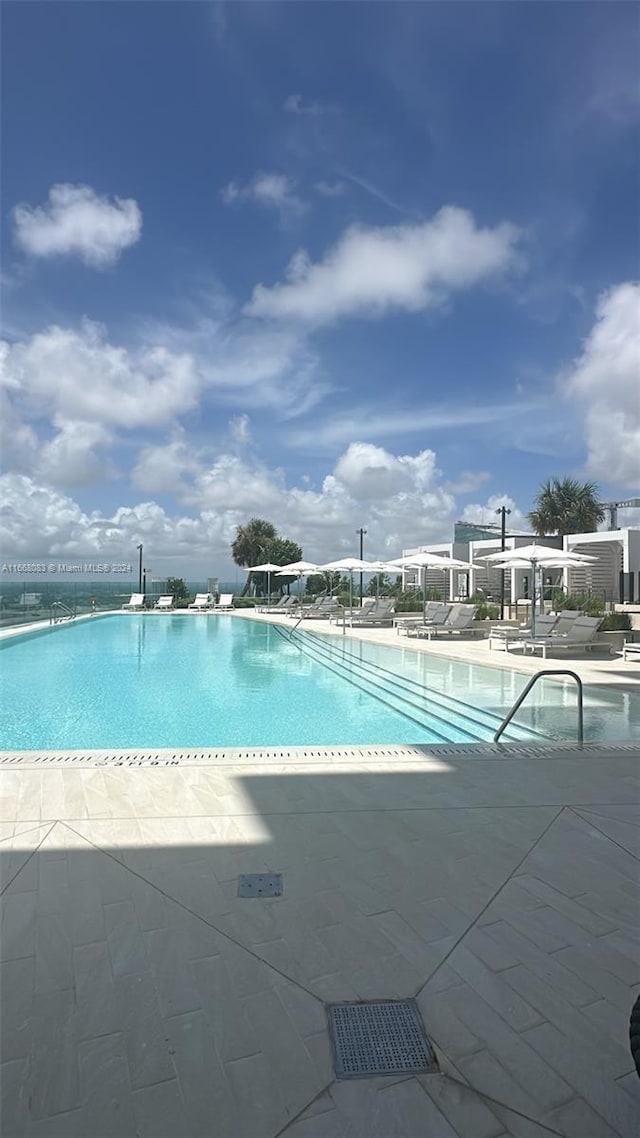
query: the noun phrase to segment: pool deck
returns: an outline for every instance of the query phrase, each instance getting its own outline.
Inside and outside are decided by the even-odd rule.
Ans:
[[[640,990],[639,937],[640,780],[637,749],[632,744],[584,747],[558,743],[541,747],[445,746],[180,752],[0,756],[2,900],[2,1138],[189,1138],[544,1138],[637,1138],[640,1090],[626,1036],[630,1008]],[[351,1080],[335,1078],[326,1020],[326,1002],[415,997],[437,1054],[438,1074]],[[415,644],[384,629],[357,636],[461,659],[533,671],[542,666],[470,641]],[[633,684],[639,666],[595,657],[576,666],[586,682]],[[279,898],[239,899],[236,881],[240,873],[282,873],[284,890]]]

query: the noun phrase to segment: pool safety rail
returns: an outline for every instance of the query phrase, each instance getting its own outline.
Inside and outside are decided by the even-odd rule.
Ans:
[[[76,616],[76,612],[64,603],[60,601],[53,601],[50,607],[50,617],[49,624],[55,624],[67,620],[73,620]]]
[[[498,742],[501,736],[535,685],[544,676],[567,676],[575,680],[577,687],[577,740],[580,745],[584,740],[583,686],[581,678],[574,671],[563,669],[544,669],[539,671],[533,676],[507,714],[494,735],[494,742]]]

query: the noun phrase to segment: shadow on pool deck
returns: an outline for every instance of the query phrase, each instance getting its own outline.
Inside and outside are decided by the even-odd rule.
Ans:
[[[639,830],[637,763],[631,754],[606,758],[425,760],[425,767],[351,762],[340,769],[221,767],[30,769],[2,772],[9,820],[3,827],[2,1134],[6,1138],[41,1135],[176,1138],[214,1134],[219,1138],[333,1138],[345,1134],[369,1138],[476,1138],[557,1133],[583,1138],[636,1135],[639,1089],[626,1037],[628,1015],[640,981],[636,960]],[[335,1081],[326,1026],[325,1001],[416,996],[442,1070],[429,1076]],[[282,872],[284,896],[261,900],[236,897],[240,872]]]

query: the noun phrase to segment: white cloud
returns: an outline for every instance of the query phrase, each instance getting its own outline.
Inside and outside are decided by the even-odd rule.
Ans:
[[[585,343],[583,351],[569,372],[561,378],[561,386],[567,398],[584,406],[588,454],[587,465],[590,474],[607,482],[617,482],[630,489],[636,488],[640,480],[640,284],[628,282],[615,287],[600,297],[596,311],[596,321]]]
[[[282,470],[272,469],[257,460],[222,453],[211,463],[189,450],[185,440],[177,437],[163,447],[143,447],[136,469],[137,486],[153,494],[172,488],[187,512],[171,515],[154,500],[123,506],[106,513],[97,510],[88,515],[77,502],[34,478],[16,474],[0,477],[0,492],[5,507],[0,516],[0,541],[6,558],[99,554],[113,558],[128,558],[140,540],[156,572],[164,565],[186,578],[213,572],[223,575],[231,570],[229,549],[237,525],[257,514],[271,519],[282,534],[299,542],[310,559],[329,560],[343,552],[357,552],[356,530],[364,525],[367,530],[365,556],[397,556],[403,548],[451,538],[456,499],[442,486],[434,452],[426,450],[414,455],[394,455],[381,448],[353,443],[315,489],[303,475],[299,485],[288,485]]]
[[[445,483],[445,488],[454,494],[467,494],[480,488],[491,476],[488,471],[482,471],[462,470],[454,481]]]
[[[512,404],[488,405],[479,406],[443,405],[406,410],[396,407],[376,406],[354,407],[336,416],[329,416],[318,420],[311,426],[292,427],[287,433],[287,440],[290,445],[305,449],[309,448],[316,452],[320,449],[330,449],[349,443],[356,430],[361,439],[370,440],[451,428],[478,427],[489,424],[510,423],[529,415],[536,406],[530,402]]]
[[[289,113],[301,116],[309,116],[316,117],[326,113],[330,108],[316,101],[305,102],[301,94],[291,94],[284,100],[283,109]]]
[[[160,346],[148,345],[135,352],[110,344],[101,325],[86,321],[79,331],[52,326],[23,343],[15,343],[6,350],[4,361],[6,380],[16,399],[28,408],[33,418],[46,418],[56,414],[69,421],[91,422],[126,428],[162,425],[194,406],[202,383],[192,357],[186,354],[175,354]]]
[[[191,475],[199,470],[199,458],[183,434],[179,434],[169,442],[157,445],[147,444],[142,447],[131,473],[131,483],[137,488],[147,493],[158,494],[168,493],[180,497],[186,490],[185,475]]]
[[[37,460],[33,468],[39,477],[53,486],[82,486],[106,480],[113,474],[110,464],[98,455],[98,451],[105,448],[111,441],[111,433],[99,424],[63,419],[57,416],[54,421],[57,431],[53,438],[40,447]]]
[[[342,196],[346,189],[345,183],[341,181],[329,182],[322,180],[314,185],[316,192],[323,196],[332,198]]]
[[[233,181],[227,184],[221,192],[223,202],[230,205],[245,201],[250,201],[276,211],[283,220],[301,216],[307,209],[306,204],[295,191],[295,182],[284,174],[262,172],[255,175],[251,181],[243,185]]]
[[[85,185],[58,184],[51,187],[47,204],[35,208],[23,203],[13,209],[16,241],[24,251],[33,256],[46,258],[61,255],[77,255],[91,268],[105,268],[115,263],[124,249],[136,243],[140,238],[142,226],[142,215],[136,200],[116,198],[112,201]]]
[[[465,507],[462,513],[461,520],[476,524],[493,526],[501,524],[501,519],[497,512],[503,505],[511,512],[507,518],[507,531],[521,531],[530,532],[531,526],[512,498],[506,494],[497,494],[490,497],[485,504],[470,504]]]
[[[284,318],[314,324],[328,323],[348,315],[374,316],[394,308],[416,311],[441,304],[451,292],[469,287],[490,276],[504,272],[514,265],[519,231],[506,221],[491,229],[477,227],[471,214],[461,209],[445,206],[429,221],[422,224],[375,228],[353,227],[347,230],[322,261],[314,264],[304,250],[298,251],[288,266],[285,283],[268,288],[261,284],[255,288],[247,310],[252,315]]]
[[[245,413],[233,416],[229,422],[229,431],[231,439],[239,446],[245,446],[250,440],[249,416]]]

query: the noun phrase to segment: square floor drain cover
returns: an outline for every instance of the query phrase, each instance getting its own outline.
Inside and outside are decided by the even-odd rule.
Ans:
[[[413,1000],[329,1004],[328,1009],[329,1023],[336,1073],[339,1078],[353,1078],[383,1075],[424,1073],[436,1069],[435,1059],[417,1006]]]
[[[238,887],[238,897],[275,897],[283,895],[282,874],[244,874],[239,876]]]

